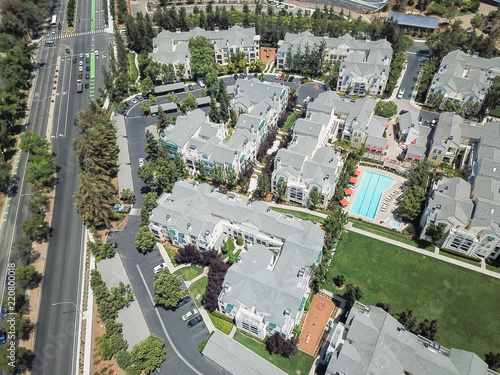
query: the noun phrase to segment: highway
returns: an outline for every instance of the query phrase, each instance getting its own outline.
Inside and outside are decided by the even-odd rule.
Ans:
[[[84,228],[75,208],[73,195],[77,190],[78,183],[77,179],[78,167],[72,151],[73,138],[78,134],[72,120],[78,116],[78,111],[86,107],[92,98],[97,96],[97,87],[102,86],[101,66],[107,63],[107,50],[112,41],[112,35],[103,33],[102,6],[101,0],[78,1],[77,19],[73,36],[66,36],[66,2],[55,3],[52,10],[62,24],[62,29],[51,28],[48,35],[41,41],[34,59],[41,64],[34,83],[32,100],[29,104],[28,128],[42,135],[51,135],[52,149],[57,158],[57,182],[51,233],[47,251],[41,299],[34,304],[40,306],[34,351],[36,356],[33,366],[32,374],[57,374],[66,375],[76,373],[77,360],[79,316],[71,304],[51,305],[60,302],[73,302],[80,305],[82,287]],[[5,278],[6,265],[9,260],[12,244],[23,235],[18,224],[29,216],[22,195],[31,193],[24,177],[26,154],[20,153],[17,174],[0,232],[2,247],[0,255],[0,277]],[[80,62],[80,53],[88,54],[92,64],[83,64],[83,81],[89,83],[89,88],[80,94],[76,93],[76,81],[78,77],[78,63],[72,63],[75,55]],[[91,66],[89,79],[85,79],[85,65]],[[45,40],[54,40],[55,47],[45,46]],[[99,56],[90,53],[99,50]],[[95,29],[99,34],[90,34]]]

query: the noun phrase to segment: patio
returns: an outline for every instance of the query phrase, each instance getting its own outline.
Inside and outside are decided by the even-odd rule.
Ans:
[[[303,351],[312,355],[315,355],[318,345],[332,314],[336,309],[334,302],[325,298],[318,294],[316,294],[312,300],[311,307],[306,318],[305,323],[302,329],[298,344],[298,348]]]

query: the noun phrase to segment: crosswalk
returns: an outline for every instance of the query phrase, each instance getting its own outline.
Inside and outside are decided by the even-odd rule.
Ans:
[[[49,37],[47,37],[47,39],[54,40],[80,36],[98,34],[105,33],[106,31],[106,29],[104,28],[99,30],[89,31],[85,32],[68,34],[60,35],[56,35]]]

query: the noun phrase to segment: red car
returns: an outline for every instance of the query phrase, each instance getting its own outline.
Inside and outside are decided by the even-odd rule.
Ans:
[[[82,77],[82,73],[79,73],[78,76],[79,79],[83,78]]]
[[[280,80],[284,80],[285,76],[283,73],[280,77]]]

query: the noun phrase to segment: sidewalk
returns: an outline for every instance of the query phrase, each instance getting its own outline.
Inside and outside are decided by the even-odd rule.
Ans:
[[[488,270],[487,270],[485,265],[481,264],[481,267],[479,267],[441,255],[435,251],[431,252],[394,240],[360,229],[353,227],[351,222],[348,222],[344,229],[385,242],[426,256],[444,261],[455,265],[464,268],[490,276],[494,278],[500,279],[500,273]],[[326,214],[309,210],[303,207],[296,207],[274,203],[274,202],[267,203],[272,207],[276,207],[285,209],[289,209],[292,211],[298,211],[324,218],[328,217]]]

